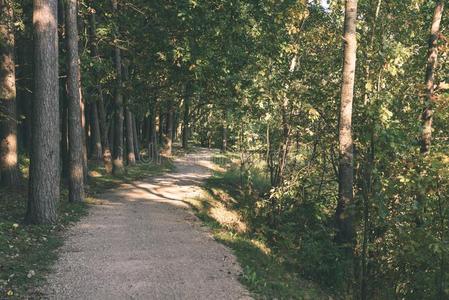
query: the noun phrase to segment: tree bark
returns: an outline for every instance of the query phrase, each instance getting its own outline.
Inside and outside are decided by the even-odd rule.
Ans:
[[[128,164],[130,165],[134,165],[136,164],[136,160],[134,146],[133,128],[132,115],[128,108],[126,108],[125,111],[126,132],[127,152],[127,156]]]
[[[140,161],[140,151],[139,138],[137,128],[137,124],[136,119],[134,114],[132,114],[133,138],[134,149],[135,153],[135,157],[137,161]]]
[[[352,253],[353,245],[355,241],[355,231],[353,227],[354,204],[353,201],[353,183],[354,179],[353,162],[352,114],[355,77],[357,44],[356,35],[357,0],[346,0],[345,7],[344,40],[344,57],[340,108],[339,129],[339,185],[338,202],[336,212],[336,241],[345,248],[348,253]]]
[[[60,146],[58,74],[58,43],[57,20],[57,0],[34,0],[33,21],[33,26],[35,46],[35,88],[34,93],[32,146],[31,153],[30,176],[29,194],[26,218],[27,223],[43,224],[54,223],[57,219],[56,204],[60,196]]]
[[[434,72],[437,65],[438,53],[438,42],[440,31],[440,27],[444,6],[443,1],[438,1],[435,8],[428,45],[427,64],[426,75],[425,79],[426,93],[423,112],[421,116],[422,125],[421,144],[421,152],[424,156],[430,153],[432,135],[432,128],[434,108],[433,107],[435,94],[434,91]]]
[[[156,126],[156,104],[154,104],[150,107],[149,124],[149,154],[152,159],[156,158],[158,151],[157,133]]]
[[[108,138],[108,132],[106,118],[106,114],[105,110],[103,93],[101,85],[99,81],[97,81],[96,88],[98,95],[97,104],[99,120],[101,138],[102,152],[103,161],[105,166],[105,169],[108,174],[112,173],[112,157],[110,145],[110,142]],[[98,50],[96,30],[96,14],[95,10],[91,9],[89,17],[90,29],[90,38],[91,48],[92,54],[97,62],[100,63],[100,59]]]
[[[77,11],[77,0],[68,0],[66,7],[67,53],[68,51],[67,62],[68,66],[67,71],[68,108],[69,156],[69,202],[80,202],[84,201],[84,171],[83,134],[81,110],[81,100],[79,75],[80,71],[80,62],[78,50],[78,42]]]
[[[14,26],[14,12],[12,0],[0,0],[0,111],[3,115],[0,120],[0,164],[1,182],[3,186],[19,186],[18,154],[17,131],[16,85],[14,47],[15,47]]]
[[[222,135],[222,147],[221,151],[224,153],[227,152],[228,133],[227,116],[227,110],[226,108],[224,109],[223,118]]]
[[[164,151],[165,155],[170,156],[172,155],[173,132],[173,124],[174,116],[173,105],[171,101],[171,99],[168,106],[166,125],[165,144]]]
[[[190,124],[190,106],[191,98],[192,90],[191,92],[192,87],[190,82],[189,81],[186,85],[185,89],[184,110],[183,120],[182,135],[182,146],[185,151],[188,147],[189,132]]]
[[[101,138],[99,117],[98,110],[98,102],[93,102],[91,105],[91,117],[92,145],[91,156],[94,160],[101,161],[103,152],[102,147]]]
[[[122,72],[121,51],[119,47],[115,45],[115,58],[116,80],[116,87],[114,103],[115,105],[115,112],[114,135],[114,143],[113,166],[113,174],[118,175],[122,174],[124,171],[123,154],[124,156],[123,137],[124,113],[123,103],[122,88],[123,83],[122,76]],[[118,7],[117,0],[113,0],[112,3],[115,16],[117,17],[118,13]],[[118,29],[117,28],[116,39],[118,34]]]

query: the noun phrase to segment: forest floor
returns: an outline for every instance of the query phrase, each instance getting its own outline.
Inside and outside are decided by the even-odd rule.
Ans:
[[[66,241],[59,252],[59,257],[44,289],[50,298],[71,299],[212,299],[251,299],[250,293],[239,283],[238,277],[243,273],[230,249],[215,241],[209,229],[206,229],[193,213],[187,200],[199,196],[202,192],[201,185],[211,174],[214,167],[210,159],[213,152],[206,150],[200,150],[174,160],[175,171],[163,175],[135,182],[126,183],[97,197],[96,205],[92,205],[88,215],[68,231]]]

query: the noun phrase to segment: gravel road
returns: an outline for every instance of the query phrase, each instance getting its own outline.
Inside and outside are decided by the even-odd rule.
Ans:
[[[250,293],[238,282],[237,277],[242,271],[229,249],[215,241],[182,200],[196,195],[201,192],[200,184],[210,175],[210,151],[202,150],[197,153],[175,160],[176,171],[142,181],[123,185],[100,196],[103,204],[93,206],[90,210],[90,214],[70,230],[65,244],[60,250],[60,257],[48,279],[46,290],[50,299],[251,299]]]

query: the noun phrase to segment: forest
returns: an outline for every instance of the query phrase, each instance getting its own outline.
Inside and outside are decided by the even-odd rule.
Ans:
[[[17,240],[17,227],[32,233],[38,228],[54,228],[74,210],[62,211],[64,205],[85,205],[95,188],[95,175],[100,168],[106,178],[122,178],[137,168],[159,168],[153,162],[161,158],[168,163],[172,158],[195,149],[215,149],[225,170],[208,181],[226,190],[237,203],[228,204],[245,224],[245,230],[229,229],[233,234],[263,243],[271,260],[282,265],[284,279],[294,273],[294,281],[308,282],[328,299],[449,299],[449,40],[446,36],[449,23],[442,0],[34,0],[0,0],[0,297],[14,297],[13,275],[22,272],[20,258],[9,264],[10,243]],[[243,280],[257,299],[319,299],[306,297],[285,284],[258,280],[267,270],[247,271],[245,266]],[[19,214],[10,208],[20,206]],[[50,230],[45,239],[56,233]]]

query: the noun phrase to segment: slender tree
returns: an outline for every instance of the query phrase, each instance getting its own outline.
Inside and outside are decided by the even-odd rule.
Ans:
[[[18,159],[17,126],[16,89],[15,63],[14,50],[15,43],[14,30],[14,12],[12,0],[0,0],[0,171],[2,184],[6,186],[17,186],[19,183]]]
[[[108,134],[105,108],[103,92],[99,79],[98,79],[96,83],[96,88],[98,97],[97,102],[98,100],[97,107],[99,120],[100,134],[102,150],[102,154],[103,160],[107,174],[112,172],[112,155],[110,146],[110,142],[108,138]],[[96,11],[91,7],[89,18],[90,40],[92,55],[94,56],[96,63],[101,63],[101,61],[98,50],[98,44],[96,30]]]
[[[136,118],[134,114],[132,114],[133,135],[133,140],[135,155],[136,160],[139,161],[140,161],[140,152],[139,137],[138,133],[137,126]]]
[[[125,114],[126,132],[127,152],[127,156],[128,164],[130,165],[134,165],[136,164],[136,160],[134,147],[133,128],[132,115],[129,109],[125,107]]]
[[[346,0],[345,5],[344,40],[344,58],[340,106],[339,129],[339,179],[338,202],[336,212],[336,228],[337,230],[336,241],[345,246],[348,251],[352,251],[352,246],[355,240],[355,232],[353,226],[354,203],[353,202],[353,186],[354,178],[353,153],[352,120],[354,91],[357,43],[356,34],[357,0]]]
[[[122,88],[123,84],[122,75],[122,65],[121,52],[120,48],[116,44],[114,52],[116,75],[116,86],[114,103],[115,107],[114,139],[113,169],[113,174],[121,174],[124,170],[123,156],[124,152],[123,141],[124,114],[123,101]],[[118,5],[117,0],[112,0],[113,10],[116,17],[118,16]],[[116,40],[118,33],[118,24],[116,24],[117,29],[116,36]]]
[[[68,53],[67,60],[68,65],[67,72],[68,76],[67,80],[68,98],[68,120],[69,142],[69,155],[70,159],[69,168],[69,201],[74,202],[80,202],[84,200],[84,193],[83,140],[82,135],[83,135],[81,115],[81,107],[80,82],[78,78],[80,66],[78,46],[77,11],[77,0],[68,0],[66,7],[67,44]]]
[[[188,147],[188,143],[190,128],[190,109],[191,103],[192,89],[192,85],[190,81],[189,80],[186,84],[185,88],[184,105],[183,121],[182,128],[182,147],[185,149],[189,148]]]
[[[430,152],[432,136],[432,126],[434,109],[433,107],[435,95],[434,90],[434,75],[438,57],[438,42],[440,31],[440,27],[444,6],[443,1],[437,1],[432,22],[430,35],[428,43],[427,66],[425,80],[425,85],[426,93],[423,112],[421,116],[422,125],[421,144],[421,153],[426,155]]]
[[[29,194],[26,221],[30,223],[42,224],[55,222],[57,218],[56,204],[60,196],[60,143],[58,75],[58,43],[57,20],[57,0],[34,0],[33,19],[33,26],[35,46],[35,83],[33,113],[33,123]]]

